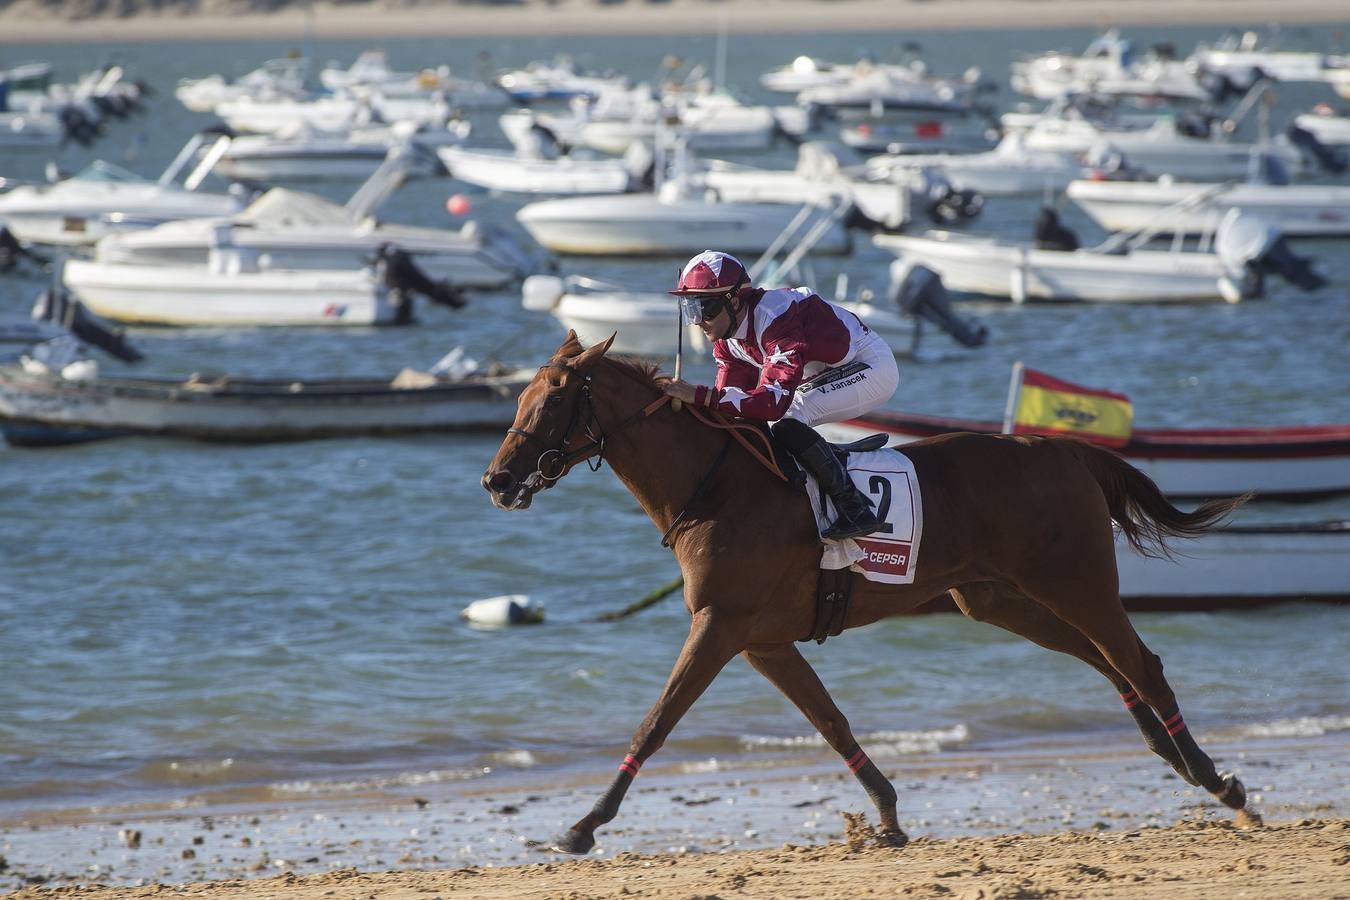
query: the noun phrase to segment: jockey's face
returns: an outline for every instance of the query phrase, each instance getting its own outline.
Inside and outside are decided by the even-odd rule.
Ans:
[[[730,337],[736,326],[743,303],[739,295],[718,304],[719,309],[717,313],[710,317],[706,317],[698,324],[707,341],[716,341]]]

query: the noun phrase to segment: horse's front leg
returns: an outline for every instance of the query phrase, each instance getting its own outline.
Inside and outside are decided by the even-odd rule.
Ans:
[[[877,808],[881,826],[879,838],[887,846],[901,847],[909,840],[898,823],[896,790],[860,747],[853,736],[849,724],[810,665],[795,646],[789,644],[766,651],[746,651],[745,656],[749,663],[783,692],[804,714],[833,750],[841,755],[850,769],[859,780]]]
[[[627,790],[642,764],[660,748],[675,725],[721,670],[744,646],[743,629],[730,626],[716,617],[711,609],[705,608],[694,614],[690,632],[660,698],[651,709],[633,737],[629,754],[621,764],[615,780],[592,810],[555,841],[554,848],[567,853],[585,854],[594,847],[594,830],[613,819]]]

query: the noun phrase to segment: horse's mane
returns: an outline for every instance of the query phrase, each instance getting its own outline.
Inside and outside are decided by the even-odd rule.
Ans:
[[[658,364],[636,358],[620,356],[607,356],[603,359],[612,365],[627,378],[652,387],[659,390],[662,384],[670,380],[672,376],[661,372]]]

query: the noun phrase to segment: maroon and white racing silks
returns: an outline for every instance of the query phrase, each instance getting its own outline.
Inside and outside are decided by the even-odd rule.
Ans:
[[[744,319],[732,337],[714,342],[713,353],[718,369],[714,387],[697,387],[696,403],[729,415],[770,422],[783,418],[798,386],[823,371],[851,362],[857,353],[860,339],[871,332],[855,315],[819,297],[809,287],[758,291],[748,296]]]

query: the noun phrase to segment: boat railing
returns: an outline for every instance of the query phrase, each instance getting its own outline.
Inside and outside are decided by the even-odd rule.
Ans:
[[[1234,189],[1241,182],[1227,181],[1204,187],[1159,211],[1145,228],[1119,232],[1110,236],[1090,251],[1099,254],[1110,254],[1128,252],[1148,243],[1160,234],[1172,232],[1174,250],[1180,250],[1186,230],[1173,227],[1176,214],[1207,205],[1216,198]],[[1217,227],[1217,221],[1213,228],[1207,226],[1201,237],[1202,251],[1208,249]]]

